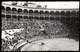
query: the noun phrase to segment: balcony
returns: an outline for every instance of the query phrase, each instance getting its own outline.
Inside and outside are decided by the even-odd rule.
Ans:
[[[21,16],[23,17],[21,18],[25,18],[23,16],[31,17],[33,18],[34,17],[39,17],[37,18],[42,17],[46,18],[44,19],[49,19],[47,18],[58,20],[68,22],[73,21],[77,21],[78,23],[79,19],[79,11],[77,12],[74,11],[72,12],[69,11],[65,12],[64,11],[60,12],[57,11],[56,13],[50,13],[52,14],[48,13],[42,13],[36,12],[38,13],[34,12],[30,13],[31,12],[23,12],[11,11],[8,10],[8,11],[3,10],[1,11],[3,16],[3,14],[5,15],[9,15],[13,16],[11,15],[17,16]],[[52,18],[50,18],[50,17],[51,17]]]
[[[19,13],[15,11],[2,11],[2,14],[8,15],[12,15],[21,16],[29,16],[40,17],[38,16],[45,17],[43,16],[49,17],[51,15],[49,14],[41,14],[37,13],[39,14],[35,13],[27,13],[21,12]]]

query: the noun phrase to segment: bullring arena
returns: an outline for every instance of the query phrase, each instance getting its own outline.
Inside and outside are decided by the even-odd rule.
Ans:
[[[11,5],[3,3],[2,2],[1,8],[1,12],[2,28],[1,26],[2,30],[2,39],[1,37],[2,41],[1,50],[4,51],[79,51],[79,38],[78,40],[79,36],[79,10],[78,8],[74,9],[54,9],[42,8],[38,8],[21,6]]]

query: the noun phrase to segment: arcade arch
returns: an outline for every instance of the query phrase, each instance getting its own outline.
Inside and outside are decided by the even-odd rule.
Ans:
[[[12,15],[12,18],[17,18],[17,16],[16,15]]]
[[[51,15],[50,20],[54,20],[54,16],[52,16]]]
[[[16,8],[12,8],[12,13],[15,13],[13,14],[18,13]]]
[[[45,18],[49,17],[50,14],[50,17],[52,19],[56,18],[57,19],[60,18],[61,20],[63,19],[70,20],[70,19],[73,19],[73,16],[75,21],[75,18],[78,18],[79,17],[79,11],[77,12],[75,10],[71,10],[72,12],[70,12],[70,10],[62,10],[62,11],[60,10],[60,13],[59,10],[50,10],[48,11],[48,10],[44,10],[44,9],[39,10],[39,11],[37,9],[26,9],[26,8],[21,8],[21,7],[17,8],[16,7],[4,6],[4,5],[2,5],[2,10],[6,10],[6,12],[11,12],[12,11],[12,13],[20,13],[23,12],[25,15],[26,13],[33,14],[33,15],[28,15],[28,16],[33,16],[33,17],[41,17],[41,18],[45,16]],[[35,13],[35,14],[39,14],[39,15],[34,15],[33,13]],[[49,14],[49,15],[46,15],[46,14]],[[8,14],[6,14],[7,16]],[[19,14],[22,15],[22,14]],[[60,16],[62,16],[60,17]],[[77,14],[78,13],[78,14]],[[44,14],[45,14],[45,15]],[[39,15],[40,15],[40,16]],[[25,16],[26,17],[26,16]],[[62,18],[62,19],[61,19]],[[65,21],[65,20],[64,21]]]
[[[1,18],[6,18],[6,15],[4,14],[3,13]]]
[[[11,15],[6,15],[6,18],[11,18]]]
[[[3,11],[4,9],[5,11],[5,7],[3,6],[1,6]]]
[[[39,11],[37,10],[35,10],[34,13],[39,13]]]
[[[33,13],[33,10],[29,10],[29,13]]]
[[[28,13],[28,10],[26,9],[23,10],[24,13]]]
[[[12,19],[13,21],[17,21],[18,19],[16,15],[12,15]]]
[[[59,20],[64,21],[65,19],[65,13],[66,15],[65,11],[61,11],[60,15],[62,16],[60,17],[61,19]]]
[[[46,15],[45,20],[49,20],[49,16],[48,18]]]
[[[76,17],[76,21],[79,21],[79,11],[77,11],[76,14],[77,14]]]
[[[41,9],[40,14],[44,14],[44,10],[43,12]]]
[[[65,17],[65,11],[61,11],[61,17]]]
[[[76,17],[76,11],[72,11],[71,13],[71,17]]]
[[[54,15],[55,13],[55,20],[60,20],[59,17],[60,19],[60,15],[59,11],[55,11]]]
[[[11,8],[10,7],[6,7],[6,11],[11,11]]]
[[[1,8],[2,12],[5,12],[5,7],[4,6],[0,6],[3,8]]]
[[[72,11],[71,14],[71,21],[75,21],[76,17],[76,11]]]
[[[69,22],[70,20],[70,13],[71,15],[70,11],[66,11],[66,21]]]
[[[28,16],[23,16],[24,19],[28,19]]]
[[[17,11],[17,9],[16,8],[12,8],[12,11]]]
[[[49,11],[45,11],[45,14],[49,14]]]
[[[41,18],[40,16],[40,20],[44,20],[46,18],[42,16]]]
[[[33,18],[38,20],[40,18],[36,16]]]
[[[58,18],[60,13],[58,12],[60,11],[55,11],[54,15],[55,14]]]
[[[54,11],[50,11],[50,14],[53,15],[54,13]]]
[[[70,11],[66,11],[66,17],[70,17]]]
[[[7,21],[11,21],[12,17],[11,15],[6,15],[6,19]]]
[[[6,16],[5,14],[2,14],[1,18],[3,22],[5,20]]]
[[[6,7],[6,11],[7,13],[11,13],[11,8],[10,7]]]
[[[22,16],[18,16],[18,18],[22,18]]]
[[[22,13],[22,9],[20,7],[18,10],[18,13]]]

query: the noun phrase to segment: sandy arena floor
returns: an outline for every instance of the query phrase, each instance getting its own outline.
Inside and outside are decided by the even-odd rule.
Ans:
[[[33,42],[33,43],[27,44],[20,50],[22,51],[78,51],[79,49],[79,42],[72,39],[69,40],[68,38],[54,38],[52,39],[45,39]],[[44,44],[43,46],[41,43],[42,41]]]

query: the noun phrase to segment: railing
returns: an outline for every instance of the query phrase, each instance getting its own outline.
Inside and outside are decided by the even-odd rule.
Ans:
[[[78,22],[79,20],[78,21],[79,16],[77,16],[78,14],[75,16],[76,15],[72,15],[70,14],[69,16],[65,14],[66,15],[58,14],[54,15],[56,14],[51,15],[53,14],[47,14],[43,13],[45,14],[35,13],[29,13],[25,12],[27,13],[22,12],[18,13],[17,11],[8,11],[2,10],[2,14],[9,15],[13,16],[12,15],[18,16],[22,16],[23,19],[25,15],[26,16],[30,18],[30,17],[34,17],[32,18],[36,17],[40,18],[41,17],[45,17],[43,18],[48,19],[52,18],[50,19],[54,18],[52,19],[57,20],[63,21],[67,22],[65,21],[69,22],[74,21]],[[17,17],[18,21],[19,20],[21,19]],[[48,17],[48,18],[47,18],[47,17]]]
[[[68,16],[69,15],[64,14],[66,15],[63,14],[63,15],[61,13],[57,14],[45,14],[46,13],[42,14],[38,13],[33,13],[21,12],[18,13],[17,11],[8,11],[2,10],[2,14],[11,15],[23,15],[27,16],[25,15],[32,16],[47,16],[45,17],[54,16],[55,15],[56,17],[63,16],[67,16],[67,17],[72,16],[73,17],[77,17],[75,15],[77,14],[73,15],[71,14]]]
[[[48,14],[43,14],[31,13],[26,13],[22,12],[20,13],[13,11],[2,11],[2,14],[11,15],[22,16],[35,16],[33,17],[38,16],[36,17],[40,16],[44,16],[43,17],[45,16],[48,17],[52,15]]]

